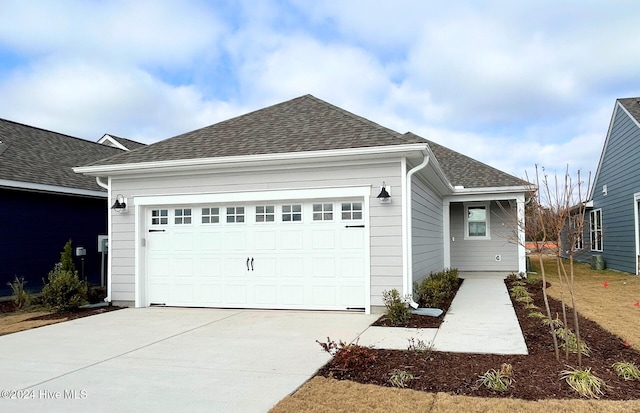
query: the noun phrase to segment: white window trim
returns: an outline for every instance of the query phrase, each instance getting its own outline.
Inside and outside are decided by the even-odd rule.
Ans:
[[[177,207],[172,209],[169,214],[173,213],[173,217],[172,224],[175,226],[192,226],[194,222],[194,209],[191,207]],[[186,217],[190,218],[190,223],[185,223],[184,220]],[[184,213],[185,209],[190,211],[190,215],[185,215]],[[176,214],[177,210],[183,211],[181,216]],[[183,221],[179,223],[176,222],[176,219],[180,219]]]
[[[255,223],[259,225],[269,225],[277,223],[277,205],[273,204],[258,204],[253,206],[254,213],[253,215]],[[264,212],[258,213],[258,208],[260,207],[264,208]],[[273,207],[273,212],[267,212],[268,207]],[[259,215],[263,217],[265,221],[259,221],[258,218]],[[267,216],[272,216],[273,220],[268,222]]]
[[[602,207],[597,209],[593,209],[590,213],[589,227],[590,233],[590,246],[591,251],[596,252],[603,252],[603,220]],[[597,237],[598,232],[600,234],[599,243],[600,248],[598,249],[594,248],[594,244],[595,243],[591,242],[594,238],[593,233],[595,232]],[[596,215],[599,212],[600,222],[599,230],[595,229],[596,228],[593,219]]]
[[[464,240],[491,240],[491,228],[490,223],[491,207],[490,202],[475,202],[471,203],[464,203]],[[468,209],[471,207],[485,207],[486,213],[486,236],[469,236]]]

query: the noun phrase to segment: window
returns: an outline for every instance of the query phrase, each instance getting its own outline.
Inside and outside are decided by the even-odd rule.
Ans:
[[[229,223],[241,223],[245,222],[244,211],[244,207],[227,207],[226,210],[226,222]]]
[[[174,212],[174,221],[176,225],[189,224],[191,224],[192,220],[192,210],[190,209],[175,209]]]
[[[489,222],[488,205],[472,205],[474,204],[466,206],[466,215],[465,219],[466,229],[465,237],[478,239],[483,238],[489,238]]]
[[[256,222],[275,222],[275,206],[271,205],[269,206],[256,206]]]
[[[151,224],[154,225],[167,225],[168,223],[168,210],[166,209],[153,209],[152,212]]]
[[[341,206],[342,214],[342,220],[358,220],[362,219],[362,203],[358,202],[343,202]]]
[[[210,207],[206,208],[202,208],[202,223],[205,224],[210,224],[219,223],[219,208],[217,207]]]
[[[591,251],[603,251],[602,230],[602,209],[597,209],[590,212],[590,231]]]
[[[583,214],[570,216],[569,227],[568,242],[574,244],[573,246],[574,250],[579,250],[583,249],[583,239],[582,232],[581,223],[583,219]]]
[[[313,221],[329,221],[333,220],[333,204],[329,203],[322,204],[313,204]]]
[[[282,221],[285,222],[302,221],[302,206],[299,204],[292,205],[282,205]]]

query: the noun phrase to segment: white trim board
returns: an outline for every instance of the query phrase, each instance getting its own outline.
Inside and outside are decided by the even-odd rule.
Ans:
[[[107,198],[107,192],[105,191],[89,190],[59,186],[25,182],[0,179],[0,187],[4,187],[41,192],[46,192],[69,195],[77,195],[91,197]]]
[[[133,205],[138,206],[184,204],[195,204],[227,202],[243,202],[296,199],[335,198],[360,197],[370,198],[372,189],[372,186],[349,186],[347,187],[332,187],[299,189],[277,190],[248,191],[244,192],[230,192],[199,194],[179,194],[147,196],[133,196]]]

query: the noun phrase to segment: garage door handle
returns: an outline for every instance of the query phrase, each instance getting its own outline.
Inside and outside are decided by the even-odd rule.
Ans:
[[[248,257],[246,262],[247,270],[248,272],[250,269],[249,265],[250,263],[250,258]]]
[[[366,226],[364,225],[346,225],[345,228],[363,228]]]
[[[255,270],[254,269],[253,264],[254,260],[252,256],[250,263],[251,263],[251,271]]]
[[[165,230],[163,229],[149,229],[149,232],[165,232]]]

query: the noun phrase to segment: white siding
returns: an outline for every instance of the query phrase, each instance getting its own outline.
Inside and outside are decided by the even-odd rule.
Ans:
[[[370,212],[371,282],[371,306],[382,305],[382,291],[394,288],[402,289],[402,206],[399,191],[393,195],[391,204],[381,204],[376,198],[383,180],[392,187],[402,188],[400,160],[393,162],[386,161],[373,164],[341,166],[335,165],[324,167],[301,167],[269,171],[235,172],[170,176],[149,176],[134,178],[111,178],[112,195],[121,194],[126,197],[129,208],[127,213],[112,212],[112,230],[109,250],[112,255],[112,301],[134,301],[135,283],[134,277],[135,261],[133,254],[135,243],[135,223],[133,201],[136,196],[221,193],[228,192],[355,186],[371,186]]]
[[[442,207],[443,203],[441,199],[432,188],[414,175],[412,185],[412,228],[413,280],[417,282],[433,272],[442,271],[444,266]]]
[[[450,208],[450,226],[451,230],[450,237],[456,241],[450,240],[451,252],[451,268],[457,268],[461,271],[495,271],[518,272],[518,245],[514,240],[515,206],[512,212],[506,214],[495,202],[491,202],[490,221],[490,239],[476,240],[465,240],[464,215],[464,204],[452,202]],[[496,255],[500,255],[502,261],[496,261]]]

